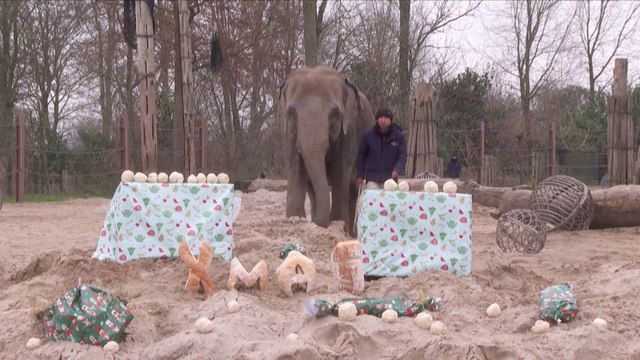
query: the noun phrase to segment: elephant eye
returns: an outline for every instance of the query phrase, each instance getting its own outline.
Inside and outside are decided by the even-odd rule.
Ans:
[[[297,116],[296,109],[293,107],[289,107],[287,111],[287,118],[290,120],[296,120]]]
[[[333,121],[339,120],[341,117],[341,112],[338,108],[334,108],[330,111],[329,116],[330,120]]]

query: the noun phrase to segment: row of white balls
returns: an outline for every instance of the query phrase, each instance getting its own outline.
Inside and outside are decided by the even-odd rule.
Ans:
[[[409,185],[407,181],[403,181],[396,183],[392,178],[384,182],[384,189],[388,191],[397,191],[395,190],[404,191],[409,191]],[[424,191],[427,192],[434,193],[440,191],[436,182],[429,180],[424,185]],[[455,183],[451,181],[447,181],[443,186],[443,192],[448,193],[457,193],[457,187]]]
[[[149,173],[148,176],[140,172],[134,173],[130,170],[125,170],[121,176],[121,180],[126,182],[155,183],[184,183],[184,175],[178,172],[173,172],[169,175],[163,172],[156,174],[155,172]],[[225,173],[220,173],[216,175],[212,173],[205,175],[200,172],[197,176],[192,174],[187,179],[187,183],[209,183],[214,184],[216,183],[225,184],[229,183],[229,176]]]

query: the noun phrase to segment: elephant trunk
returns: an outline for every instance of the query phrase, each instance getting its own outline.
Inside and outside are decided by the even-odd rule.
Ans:
[[[328,227],[330,220],[330,190],[327,177],[325,160],[326,152],[322,145],[310,146],[308,145],[300,148],[305,165],[312,187],[309,191],[311,202],[312,221],[319,226],[324,227]]]

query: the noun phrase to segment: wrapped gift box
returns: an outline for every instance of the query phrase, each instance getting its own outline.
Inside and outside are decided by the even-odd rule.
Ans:
[[[231,261],[233,245],[233,220],[234,188],[232,184],[150,183],[130,183],[122,181],[118,187],[111,201],[93,258],[106,259],[122,263],[131,260],[145,258],[160,258],[164,259],[176,257],[179,243],[187,240],[194,255],[198,256],[200,248],[200,240],[204,239],[214,249],[214,254],[226,261]]]
[[[363,266],[365,275],[382,276],[406,276],[422,272],[429,269],[436,269],[458,275],[467,275],[471,274],[472,248],[471,218],[472,210],[472,197],[467,194],[455,194],[374,190],[365,190],[360,197],[360,210],[358,218],[358,238],[361,244]]]

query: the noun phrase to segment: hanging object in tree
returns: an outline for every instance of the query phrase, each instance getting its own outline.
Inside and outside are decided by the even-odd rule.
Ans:
[[[124,12],[123,16],[124,20],[124,27],[123,32],[125,41],[129,47],[136,50],[136,40],[135,17],[135,0],[124,0]]]
[[[214,31],[211,42],[211,50],[210,61],[211,67],[213,74],[217,74],[222,66],[223,60],[221,48],[220,41],[217,29],[214,29]]]
[[[123,32],[125,40],[128,46],[133,49],[137,49],[136,32],[136,23],[135,0],[124,0],[124,12],[123,16],[124,20],[124,27]],[[155,0],[147,0],[150,10],[152,19],[153,29],[155,34],[155,19],[154,14]]]

